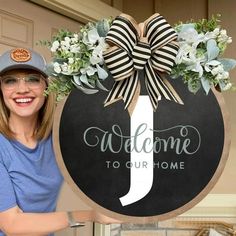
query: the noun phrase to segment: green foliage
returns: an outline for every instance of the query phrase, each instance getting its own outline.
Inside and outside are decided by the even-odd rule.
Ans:
[[[56,101],[58,102],[62,100],[65,96],[69,95],[69,94],[74,87],[74,86],[71,79],[67,79],[69,78],[65,76],[63,77],[61,76],[57,78],[50,78],[50,82],[49,85],[45,91],[45,94],[46,96],[52,92],[56,94]]]
[[[212,16],[209,20],[207,19],[201,19],[196,22],[195,23],[195,29],[196,29],[198,33],[206,33],[212,31],[214,31],[215,28],[220,27],[219,22],[221,22],[220,19],[221,15],[219,14],[215,15],[217,16],[212,15]]]
[[[175,26],[175,28],[178,34],[179,46],[180,47],[171,73],[173,78],[181,76],[183,80],[188,86],[189,92],[196,93],[202,86],[207,95],[212,86],[216,86],[223,91],[230,89],[232,86],[229,76],[229,70],[233,69],[236,64],[236,59],[220,58],[224,52],[228,44],[232,42],[232,38],[227,35],[227,31],[221,28],[219,24],[220,22],[220,14],[216,16],[212,16],[209,20],[205,19],[201,19],[197,21],[191,20],[185,23],[181,22]]]

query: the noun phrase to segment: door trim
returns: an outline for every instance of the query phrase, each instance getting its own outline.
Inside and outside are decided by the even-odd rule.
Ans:
[[[120,14],[122,12],[117,9],[110,6],[98,0],[94,1],[95,0],[75,0],[77,1],[71,0],[66,0],[68,1],[60,0],[29,0],[32,2],[61,14],[80,22],[85,23],[89,21],[95,21],[108,17],[114,17]]]

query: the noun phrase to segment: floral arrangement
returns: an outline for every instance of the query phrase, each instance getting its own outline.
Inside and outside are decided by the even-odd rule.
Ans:
[[[101,82],[107,78],[108,74],[104,64],[104,62],[102,54],[106,47],[105,37],[110,27],[112,20],[110,19],[104,19],[96,23],[89,23],[80,29],[79,33],[74,33],[64,30],[60,30],[54,37],[52,42],[46,41],[41,41],[41,43],[49,47],[53,55],[53,61],[47,67],[47,74],[54,78],[49,84],[46,93],[55,92],[57,95],[57,100],[59,101],[70,93],[71,89],[75,87],[88,94],[96,93],[99,89],[106,90],[106,89]]]
[[[219,19],[213,16],[209,21],[205,19],[195,22],[185,23],[187,24],[180,23],[175,28],[178,34],[179,50],[175,62],[176,63],[172,70],[172,76],[177,77],[181,76],[184,82],[188,84],[189,91],[196,93],[202,86],[207,95],[212,86],[216,87],[220,91],[224,91],[232,88],[232,83],[230,82],[229,71],[234,68],[236,64],[236,60],[232,59],[221,58],[228,44],[232,43],[232,39],[227,34],[226,30],[221,28],[219,24]]]
[[[53,38],[52,42],[48,41],[42,43],[49,47],[53,55],[53,61],[48,66],[47,71],[48,75],[53,77],[45,93],[56,92],[58,101],[65,97],[75,87],[81,90],[85,93],[90,94],[98,92],[98,89],[106,90],[102,83],[108,76],[108,70],[104,63],[103,52],[107,46],[105,38],[112,23],[112,19],[104,19],[95,23],[89,23],[80,29],[79,33],[74,33],[64,30],[60,30],[57,35]],[[232,38],[227,35],[226,30],[220,28],[218,19],[213,17],[209,20],[204,19],[197,22],[181,23],[175,26],[178,37],[179,49],[171,75],[173,78],[182,77],[183,81],[187,83],[189,91],[195,93],[202,87],[207,95],[212,86],[215,86],[218,90],[223,91],[230,89],[233,85],[230,81],[229,72],[236,64],[236,60],[232,59],[221,58],[228,44],[232,42]]]

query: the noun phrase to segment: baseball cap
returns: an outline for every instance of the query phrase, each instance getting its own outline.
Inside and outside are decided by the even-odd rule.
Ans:
[[[5,72],[9,70],[16,69],[33,69],[41,73],[45,76],[47,77],[46,71],[46,62],[43,56],[42,56],[38,53],[30,49],[22,48],[14,48],[16,49],[9,50],[4,53],[0,56],[0,75]]]

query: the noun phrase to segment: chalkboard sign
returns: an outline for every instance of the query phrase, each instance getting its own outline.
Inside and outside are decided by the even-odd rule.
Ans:
[[[75,192],[92,207],[111,217],[136,222],[143,222],[143,220],[164,220],[178,215],[189,209],[205,197],[215,184],[222,172],[228,155],[229,145],[227,120],[222,96],[217,92],[210,92],[207,97],[201,90],[195,95],[191,94],[181,80],[169,80],[183,101],[184,105],[163,99],[159,102],[157,111],[153,112],[149,99],[142,85],[142,91],[132,116],[124,108],[124,104],[122,100],[106,107],[102,106],[108,93],[102,92],[91,95],[84,94],[78,90],[72,91],[66,101],[58,106],[54,126],[54,146],[59,165],[66,180]]]

